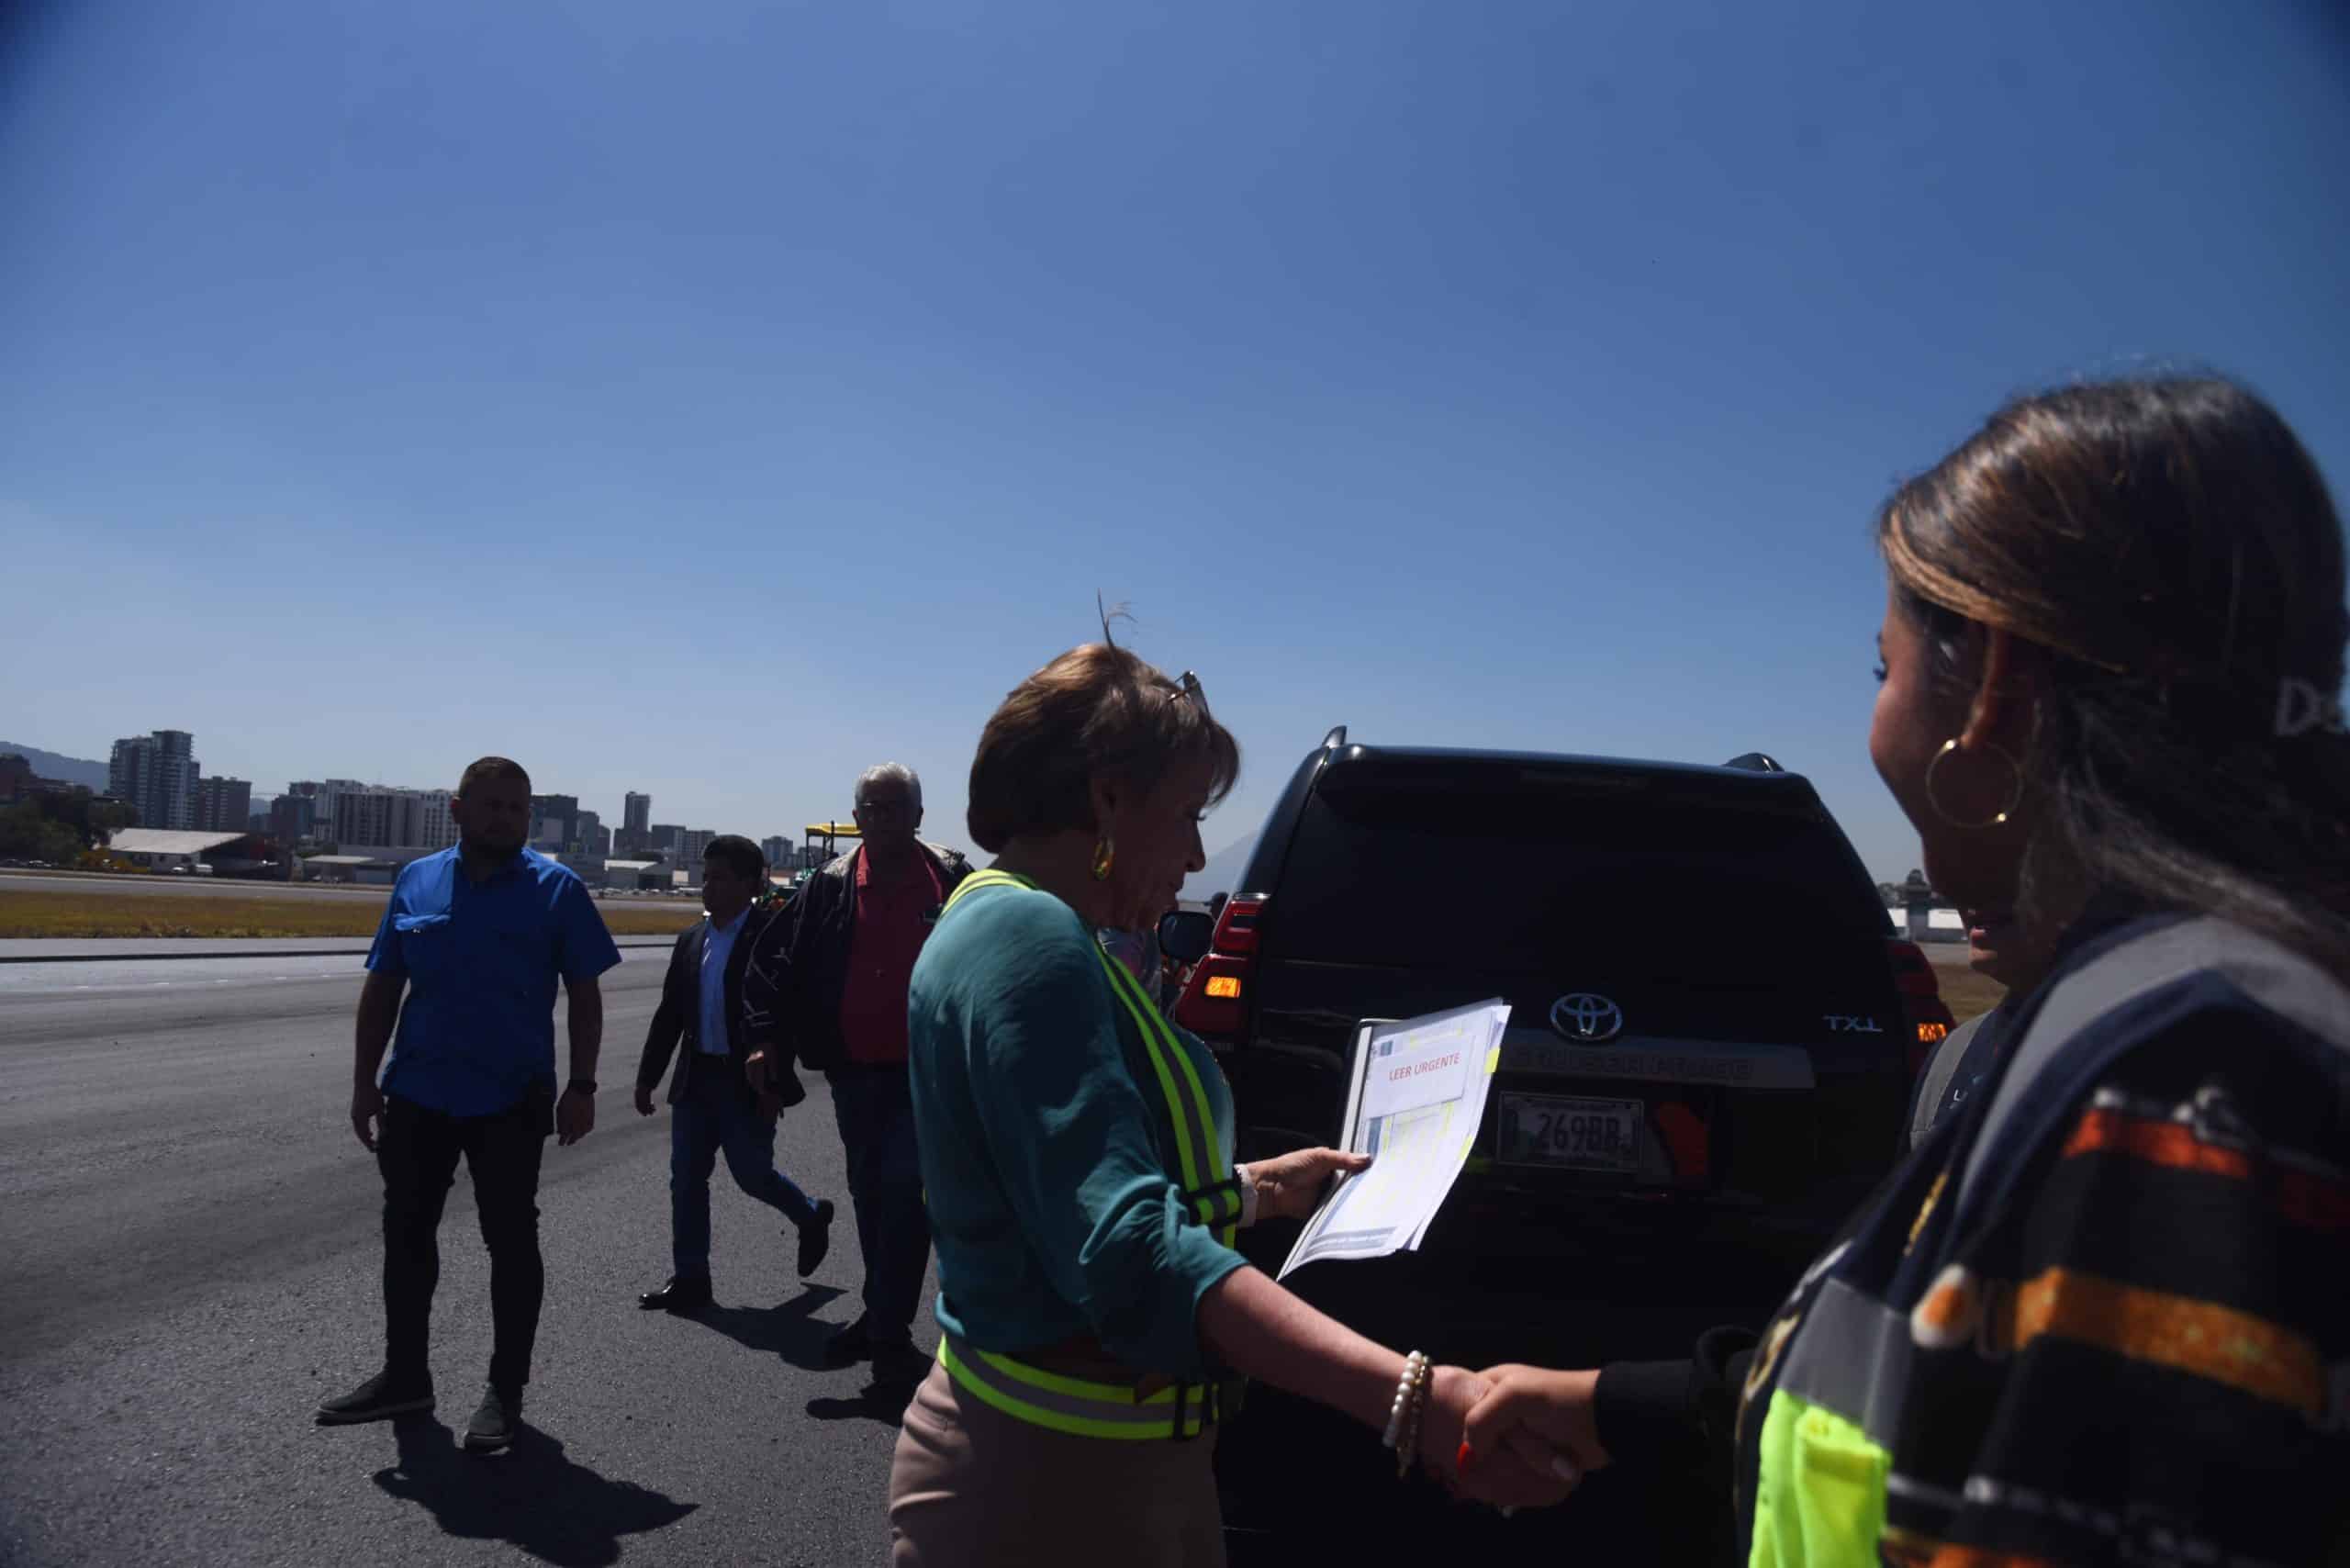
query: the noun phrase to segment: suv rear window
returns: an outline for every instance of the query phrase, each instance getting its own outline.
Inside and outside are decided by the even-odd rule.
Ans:
[[[1841,834],[1807,789],[1762,790],[1695,777],[1503,765],[1378,761],[1333,768],[1307,802],[1276,890],[1268,948],[1281,960],[1488,971],[1555,969],[1563,957],[1610,957],[1617,971],[1684,976],[1696,958],[1712,983],[1764,983],[1799,956],[1818,962],[1819,944],[1883,939],[1886,922]]]

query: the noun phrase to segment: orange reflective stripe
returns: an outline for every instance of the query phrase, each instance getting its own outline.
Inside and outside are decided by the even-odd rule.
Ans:
[[[2013,1308],[2017,1349],[2045,1334],[2198,1375],[2292,1407],[2315,1419],[2323,1408],[2325,1386],[2322,1361],[2308,1338],[2270,1320],[2204,1300],[2131,1285],[2075,1271],[2053,1268],[2018,1286]]]
[[[2188,1170],[2232,1180],[2251,1181],[2254,1162],[2246,1153],[2202,1140],[2189,1126],[2169,1120],[2133,1115],[2110,1108],[2094,1110],[2085,1114],[2061,1152],[2065,1158],[2109,1154],[2134,1159],[2167,1169]],[[2288,1223],[2322,1231],[2350,1231],[2350,1186],[2307,1170],[2274,1164],[2274,1193],[2277,1208]]]
[[[2167,1168],[2194,1170],[2236,1180],[2249,1179],[2251,1163],[2244,1152],[2202,1141],[2192,1127],[2179,1123],[2136,1116],[2115,1109],[2090,1110],[2082,1119],[2062,1150],[2062,1159],[2097,1153],[2122,1154]]]

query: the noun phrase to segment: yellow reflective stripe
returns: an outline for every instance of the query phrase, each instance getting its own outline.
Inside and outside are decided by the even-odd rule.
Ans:
[[[1202,1224],[1213,1226],[1237,1215],[1240,1202],[1237,1193],[1228,1188],[1219,1188],[1193,1200],[1192,1206],[1197,1216]]]
[[[990,869],[970,873],[950,894],[941,912],[951,910],[965,894],[986,887],[1010,885],[1035,890],[1035,884],[1026,879],[997,870]]]
[[[1134,981],[1117,960],[1096,947],[1113,991],[1135,1021],[1143,1036],[1146,1050],[1159,1083],[1175,1127],[1182,1183],[1187,1190],[1202,1186],[1197,1162],[1192,1154],[1189,1119],[1177,1099],[1177,1085],[1142,1010],[1127,993]]]
[[[1097,1383],[1056,1373],[1000,1353],[974,1349],[974,1353],[985,1363],[1013,1379],[1047,1391],[1075,1397],[1096,1399],[1121,1407],[1140,1407],[1174,1402],[1175,1389],[1172,1384],[1151,1395],[1136,1398],[1132,1385]]]
[[[1208,1141],[1207,1158],[1212,1179],[1229,1178],[1230,1173],[1223,1165],[1220,1148],[1215,1140],[1212,1108],[1202,1081],[1188,1052],[1172,1036],[1169,1030],[1168,1045],[1185,1078],[1192,1095],[1192,1102],[1198,1111],[1200,1124]],[[1162,1018],[1159,1024],[1163,1031],[1168,1028]]]
[[[1203,1148],[1203,1157],[1208,1168],[1209,1185],[1230,1179],[1216,1137],[1213,1109],[1189,1052],[1184,1049],[1155,1003],[1125,969],[1113,961],[1112,968],[1118,981],[1122,981],[1132,996],[1128,1008],[1136,1013],[1148,1041],[1152,1036],[1152,1025],[1156,1026],[1158,1040],[1167,1054],[1171,1055],[1183,1073]]]
[[[938,1358],[957,1384],[997,1410],[1026,1423],[1080,1437],[1117,1439],[1165,1440],[1176,1435],[1172,1420],[1137,1422],[1091,1418],[1045,1408],[995,1387],[968,1367],[943,1338]],[[1200,1427],[1188,1421],[1186,1435],[1194,1435]]]
[[[1173,1084],[1169,1083],[1163,1056],[1171,1055],[1182,1072],[1210,1180],[1199,1182],[1195,1167],[1186,1163],[1185,1181],[1195,1189],[1212,1188],[1233,1179],[1222,1155],[1212,1107],[1195,1065],[1153,1002],[1126,971],[1105,953],[1103,957],[1125,1003],[1142,1029],[1178,1126],[1180,1155],[1185,1127]],[[1235,1245],[1241,1202],[1237,1190],[1215,1195],[1217,1201],[1228,1195],[1232,1209],[1221,1226],[1214,1215],[1203,1212],[1202,1222],[1219,1233],[1216,1238],[1225,1246]],[[1194,1203],[1204,1204],[1213,1200],[1203,1196]]]
[[[1096,945],[1095,949],[1114,995],[1131,1017],[1140,1034],[1175,1132],[1181,1176],[1188,1204],[1203,1225],[1220,1233],[1217,1238],[1228,1247],[1237,1240],[1237,1221],[1245,1204],[1237,1190],[1192,1195],[1232,1179],[1221,1153],[1213,1110],[1198,1070],[1155,1004],[1123,965]],[[971,873],[950,895],[944,909],[951,910],[965,894],[985,888],[1009,885],[1035,890],[1035,882],[1014,874],[990,869]],[[1171,1053],[1182,1076],[1180,1085],[1166,1058]]]

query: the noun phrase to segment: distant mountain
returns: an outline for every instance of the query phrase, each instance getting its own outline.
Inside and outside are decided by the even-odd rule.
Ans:
[[[17,754],[25,756],[38,777],[83,785],[102,793],[109,782],[109,766],[106,762],[66,756],[39,748],[10,742],[0,742],[0,755]]]
[[[1187,900],[1204,900],[1217,891],[1235,892],[1254,852],[1259,835],[1253,834],[1211,855],[1204,868],[1186,880],[1181,896]]]

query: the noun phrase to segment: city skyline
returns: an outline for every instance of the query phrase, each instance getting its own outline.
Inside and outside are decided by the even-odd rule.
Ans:
[[[280,806],[285,802],[315,801],[317,794],[295,792],[307,785],[311,791],[325,790],[330,800],[345,793],[447,798],[454,794],[453,787],[394,783],[349,778],[319,769],[289,778],[278,789],[265,789],[257,781],[232,775],[202,773],[194,754],[194,731],[160,729],[116,741],[109,751],[121,756],[138,755],[125,749],[139,742],[156,743],[168,734],[181,749],[177,756],[194,778],[185,820],[157,823],[141,820],[140,826],[248,832],[253,820],[273,818],[273,826],[259,831],[275,833]],[[766,833],[748,827],[649,823],[648,828],[674,827],[687,837],[688,846],[720,834],[735,834],[761,844],[786,837],[796,846],[803,838],[803,828],[797,823],[779,834],[772,830],[778,824],[769,823]],[[649,818],[654,798],[649,791],[623,790],[621,808],[623,830],[605,829],[611,840],[609,855],[619,857],[619,837],[630,821],[640,815]],[[532,775],[533,801],[568,801],[573,815],[600,827],[602,813],[584,804],[586,797],[543,789],[536,774]],[[216,818],[201,820],[198,803],[206,787],[222,787],[245,804],[230,824],[226,801]],[[27,740],[13,743],[53,755],[69,762],[109,767],[107,759],[79,756],[72,751],[39,741]],[[826,816],[811,817],[808,821],[846,820],[846,810]],[[375,805],[366,822],[384,822],[384,807]],[[330,824],[320,823],[315,835],[321,841],[328,839]],[[117,795],[136,807],[140,801]],[[115,795],[110,782],[106,794]],[[353,842],[375,842],[363,838]]]

